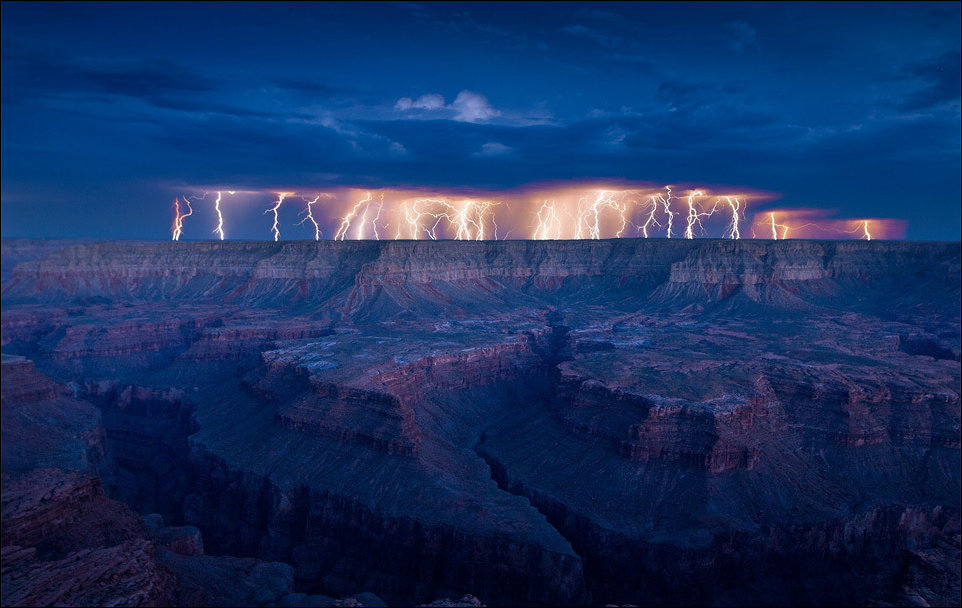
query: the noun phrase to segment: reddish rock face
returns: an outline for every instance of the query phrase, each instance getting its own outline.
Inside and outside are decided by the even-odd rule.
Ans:
[[[884,242],[622,241],[551,242],[157,243],[36,244],[3,241],[4,469],[50,466],[100,475],[109,494],[181,527],[115,539],[132,556],[151,554],[135,540],[165,544],[153,554],[183,602],[235,601],[247,604],[292,591],[346,596],[369,590],[394,603],[476,594],[488,603],[604,604],[756,603],[775,604],[958,603],[960,480],[960,252],[958,244]],[[44,435],[31,412],[55,412],[53,437],[72,436],[84,459],[59,444],[28,450],[15,438]],[[8,544],[5,501],[4,563],[35,559],[41,541]],[[41,508],[18,526],[44,526],[49,514]],[[82,514],[80,493],[57,494]],[[209,562],[203,548],[236,561]],[[196,586],[205,577],[220,577],[206,591]],[[269,568],[246,557],[287,563]],[[262,583],[231,586],[231,577]]]

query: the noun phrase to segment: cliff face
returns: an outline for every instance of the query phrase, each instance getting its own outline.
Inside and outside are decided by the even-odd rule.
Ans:
[[[164,461],[150,434],[141,435],[134,449],[123,425],[109,423],[113,410],[132,409],[131,426],[161,427],[165,412],[183,401],[177,391],[159,392],[131,385],[119,391],[109,382],[99,382],[85,389],[105,410],[103,420],[96,406],[61,393],[80,393],[78,387],[58,386],[22,357],[4,355],[1,367],[3,416],[2,541],[0,556],[4,606],[81,605],[178,606],[375,605],[384,603],[371,593],[360,594],[362,605],[353,598],[340,599],[294,592],[293,568],[287,564],[246,557],[205,555],[201,532],[193,526],[167,527],[159,513],[141,517],[124,504],[105,495],[103,475],[111,479],[118,478],[121,489],[130,483],[122,477],[131,474],[106,448],[104,438],[108,434],[114,450],[143,465]],[[156,479],[134,486],[164,491],[175,479]],[[142,496],[121,496],[130,503],[144,504]]]
[[[679,292],[710,299],[726,298],[740,288],[754,298],[761,286],[797,295],[814,304],[830,300],[852,284],[878,289],[894,284],[914,286],[931,281],[940,293],[953,288],[950,278],[959,274],[958,246],[949,243],[776,241],[654,241],[625,239],[604,241],[392,242],[191,243],[113,242],[55,248],[41,259],[31,259],[23,243],[17,242],[16,254],[27,259],[11,269],[2,291],[7,302],[206,301],[234,301],[243,305],[301,305],[314,309],[349,304],[354,313],[380,299],[391,299],[400,309],[423,314],[441,305],[462,304],[469,310],[494,303],[516,306],[517,292],[537,292],[542,298],[552,292],[589,297],[585,292],[602,285],[619,295],[648,296],[658,286],[657,299],[677,306]],[[850,292],[844,302],[858,297]]]
[[[16,461],[72,462],[51,446],[44,457],[8,445],[8,419],[27,428],[35,405],[80,412],[59,427],[76,429],[88,460],[76,459],[75,469],[94,466],[112,497],[202,531],[207,552],[285,562],[299,591],[342,596],[370,590],[393,602],[427,601],[439,595],[473,593],[491,603],[783,603],[958,602],[960,459],[960,250],[958,244],[877,242],[621,241],[540,242],[96,243],[55,246],[3,243],[4,469]],[[256,564],[218,562],[210,571],[252,577]],[[176,573],[180,558],[168,557],[164,567]],[[181,568],[181,582],[199,576]],[[185,586],[182,597],[204,598]]]

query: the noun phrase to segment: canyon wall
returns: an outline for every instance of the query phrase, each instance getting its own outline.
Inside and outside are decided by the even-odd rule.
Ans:
[[[473,594],[492,604],[959,603],[960,485],[960,250],[959,243],[627,240],[507,242],[65,243],[3,241],[4,471],[40,468],[88,472],[111,498],[203,535],[203,559],[263,561],[216,567],[225,577],[268,562],[290,570],[264,588],[337,597],[372,592],[394,604]],[[51,446],[40,457],[5,429],[28,428],[39,437],[31,415],[44,407],[59,412],[54,428],[77,438],[68,454]],[[180,557],[159,565],[157,587],[203,601]]]

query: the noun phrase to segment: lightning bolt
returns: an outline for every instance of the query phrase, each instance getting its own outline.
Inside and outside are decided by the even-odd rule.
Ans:
[[[413,239],[423,231],[431,240],[437,240],[439,227],[444,223],[452,228],[455,240],[484,240],[486,236],[486,227],[489,222],[494,226],[496,238],[497,230],[493,209],[498,203],[487,201],[464,200],[459,207],[442,199],[416,199],[410,208],[405,206],[405,219],[411,228]]]
[[[490,210],[490,219],[493,221],[493,208],[495,203],[484,201],[472,201],[466,202],[461,215],[466,237],[470,239],[469,225],[475,229],[474,236],[475,240],[486,240],[486,226]]]
[[[601,212],[606,208],[615,209],[621,222],[620,227],[615,236],[619,239],[627,225],[626,206],[615,199],[609,191],[599,191],[598,195],[593,202],[588,203],[586,198],[579,199],[579,207],[575,237],[577,239],[587,238],[592,239],[600,239]]]
[[[686,239],[694,239],[694,229],[696,224],[703,233],[704,229],[702,223],[702,218],[706,218],[711,216],[717,208],[717,201],[710,211],[706,212],[698,212],[694,206],[694,196],[703,196],[702,191],[692,191],[687,198],[688,210],[686,230],[684,234]]]
[[[850,234],[861,233],[860,238],[864,240],[872,240],[872,236],[869,230],[869,220],[856,220],[856,227],[853,229],[844,231],[845,233]]]
[[[440,201],[435,201],[424,199],[415,202],[412,208],[419,229],[424,231],[430,239],[437,240],[437,236],[436,231],[441,222],[444,218],[444,214],[437,214],[429,211],[419,210],[417,205],[427,203],[436,202],[440,203]],[[425,218],[425,223],[422,224],[422,218]],[[433,218],[433,223],[430,222]]]
[[[412,209],[405,203],[403,208],[405,221],[407,222],[410,230],[410,239],[418,240],[420,235],[419,224],[419,218],[415,210]],[[400,225],[399,223],[398,232],[398,239],[400,235]]]
[[[535,240],[547,240],[551,239],[556,240],[561,238],[562,222],[557,213],[555,201],[551,201],[545,200],[537,214],[537,218],[538,224],[532,237]]]
[[[653,226],[661,227],[661,225],[656,218],[656,214],[658,210],[658,201],[655,195],[649,199],[650,206],[647,218],[641,228],[644,238],[649,238],[649,229]],[[669,190],[669,197],[670,195],[670,188]]]
[[[375,240],[380,240],[378,229],[378,220],[380,219],[383,209],[384,203],[383,198],[383,194],[381,194],[379,203],[375,217],[370,222]],[[364,207],[364,209],[358,226],[356,240],[363,240],[365,237],[365,227],[367,224],[367,216],[372,205],[368,204]],[[367,200],[361,202],[371,202],[370,193]]]
[[[438,206],[442,208],[449,206],[445,201],[437,199],[417,199],[412,206],[410,215],[408,221],[413,223],[418,234],[423,231],[431,240],[437,240],[437,235],[436,231],[442,220],[450,218],[445,211],[437,212],[431,210],[431,206]],[[424,209],[425,205],[429,208]]]
[[[364,231],[366,223],[367,214],[370,208],[369,206],[365,206],[359,223],[357,231],[356,240],[363,240],[364,236]]]
[[[771,211],[770,216],[770,222],[772,233],[772,239],[777,240],[780,238],[783,240],[786,239],[789,231],[789,226],[776,223],[775,218],[775,213]],[[782,230],[781,238],[779,236],[778,229]]]
[[[220,205],[222,198],[222,193],[218,190],[215,202],[215,211],[218,218],[218,224],[212,232],[219,235],[219,239],[223,241],[225,237],[223,228],[224,224],[223,217]]]
[[[182,231],[181,228],[182,224],[181,220],[180,211],[179,198],[176,196],[173,202],[174,214],[174,218],[171,226],[172,238],[173,242],[178,240]]]
[[[628,220],[627,219],[627,204],[623,202],[616,202],[612,200],[609,206],[615,209],[618,213],[618,217],[620,220],[620,226],[615,235],[615,238],[621,238],[627,227]]]
[[[342,221],[338,229],[335,234],[334,239],[343,241],[346,237],[352,221],[357,215],[361,207],[364,206],[372,200],[371,194],[367,192],[367,196],[362,200],[356,203],[352,208],[342,219]],[[359,230],[361,234],[358,238],[362,238],[363,232],[363,221]],[[365,208],[365,215],[366,213],[366,206]]]
[[[379,203],[377,213],[372,222],[373,233],[375,240],[380,240],[377,223],[381,216],[383,209],[384,205],[383,194],[381,194]]]
[[[301,225],[306,221],[310,221],[314,228],[314,235],[316,241],[320,239],[321,231],[318,223],[315,219],[312,212],[312,205],[316,204],[322,196],[318,194],[313,200],[309,200],[302,197],[302,198],[307,204],[303,214],[304,216],[302,220],[296,225]]]
[[[183,231],[183,223],[184,219],[192,215],[193,211],[189,200],[185,195],[184,200],[188,210],[185,214],[181,214],[180,203],[179,198],[175,198],[174,201],[175,216],[172,228],[172,241],[179,241]]]
[[[273,233],[274,240],[276,243],[279,239],[280,234],[279,229],[279,216],[278,212],[283,202],[290,193],[277,193],[278,198],[275,202],[273,207],[265,211],[264,214],[273,213],[273,224],[271,229]]]
[[[460,210],[446,203],[447,207],[453,211],[454,217],[453,223],[457,226],[456,240],[485,240],[485,227],[489,219],[493,217],[493,208],[496,203],[485,201],[473,201],[469,200],[463,202]]]
[[[672,233],[673,221],[675,214],[671,209],[670,205],[672,196],[671,187],[666,185],[667,196],[657,195],[658,201],[662,204],[664,212],[667,216],[666,229],[666,238],[672,238]]]
[[[731,239],[740,239],[739,221],[740,217],[744,217],[744,211],[741,210],[743,204],[737,197],[725,196],[726,199],[732,211],[732,218],[725,236]]]

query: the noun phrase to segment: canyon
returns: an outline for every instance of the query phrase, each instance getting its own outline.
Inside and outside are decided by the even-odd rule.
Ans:
[[[958,605],[960,601],[960,417],[962,259],[959,243],[719,240],[234,242],[56,241],[2,240],[3,604],[412,605],[447,597],[491,605]]]

